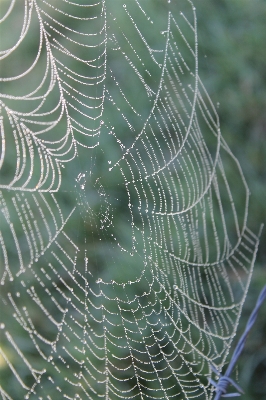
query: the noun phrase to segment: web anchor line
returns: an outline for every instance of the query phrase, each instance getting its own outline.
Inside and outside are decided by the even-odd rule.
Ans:
[[[266,284],[260,294],[258,298],[255,306],[250,316],[248,321],[244,332],[239,340],[227,369],[224,375],[220,374],[220,373],[212,364],[211,367],[212,371],[219,376],[218,383],[209,378],[209,382],[215,387],[216,394],[214,400],[219,400],[221,396],[224,397],[234,397],[239,396],[244,393],[240,387],[230,376],[239,357],[245,345],[246,340],[249,333],[255,322],[260,308],[266,298]],[[227,393],[227,389],[230,383],[234,387],[239,391],[232,393]]]

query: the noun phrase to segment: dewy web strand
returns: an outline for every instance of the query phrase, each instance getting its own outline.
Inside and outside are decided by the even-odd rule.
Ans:
[[[1,43],[0,206],[1,336],[1,366],[5,375],[0,391],[3,399],[195,399],[212,399],[214,392],[209,380],[213,366],[220,372],[227,359],[249,285],[259,239],[247,226],[248,188],[239,164],[221,135],[218,114],[199,76],[197,24],[196,8],[190,0],[172,1],[131,0],[125,1],[7,0],[1,2],[0,28],[9,38]],[[235,190],[242,192],[243,206],[239,212],[235,204]],[[228,165],[233,172],[234,180],[227,176]]]

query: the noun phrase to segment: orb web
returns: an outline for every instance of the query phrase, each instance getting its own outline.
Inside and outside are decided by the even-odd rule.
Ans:
[[[27,0],[19,2],[3,1],[0,29],[8,34],[8,40],[3,41],[1,51],[0,243],[1,286],[1,367],[6,378],[0,388],[3,399],[27,398],[106,399],[210,399],[213,393],[208,381],[213,364],[219,371],[225,363],[236,329],[251,276],[258,239],[247,227],[248,189],[239,164],[221,135],[218,114],[199,76],[196,9],[190,0],[176,1],[75,1]],[[243,205],[235,204],[235,191],[242,193]]]

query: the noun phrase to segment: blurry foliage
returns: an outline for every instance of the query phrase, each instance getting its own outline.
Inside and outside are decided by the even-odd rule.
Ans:
[[[265,22],[266,18],[266,1],[254,0],[226,0],[218,1],[204,0],[197,3],[199,46],[199,73],[214,103],[219,105],[219,113],[222,133],[234,155],[238,158],[251,193],[250,200],[248,226],[255,232],[259,232],[260,224],[266,222],[266,192],[265,188],[266,180],[266,170],[265,166],[266,154],[266,56],[265,48],[266,38]],[[248,338],[245,349],[238,363],[238,381],[244,390],[243,400],[262,399],[266,397],[266,387],[265,383],[266,371],[266,303],[260,311],[258,319]],[[262,232],[261,239],[250,287],[243,310],[233,348],[244,329],[248,318],[252,311],[260,291],[266,283],[266,231],[265,226]]]
[[[261,223],[266,220],[265,194],[266,172],[265,166],[266,152],[266,58],[265,50],[266,36],[265,22],[266,18],[266,2],[262,0],[194,0],[197,8],[199,44],[199,74],[212,100],[218,106],[222,132],[232,151],[239,160],[251,192],[249,227],[257,233]],[[266,374],[266,304],[264,306],[249,338],[244,352],[239,361],[238,374],[238,381],[245,391],[244,400],[262,399],[266,394],[265,382]],[[114,269],[110,272],[110,265],[115,266],[117,262],[115,254],[111,254],[112,248],[106,241],[102,244],[95,233],[95,225],[99,224],[100,208],[98,211],[97,196],[92,194],[90,203],[95,212],[95,218],[88,218],[83,231],[74,231],[78,241],[79,235],[87,234],[92,270],[102,271],[108,262],[105,274],[110,274],[118,281],[118,270]],[[262,244],[266,242],[266,229],[264,228],[261,238],[261,242],[247,299],[243,311],[239,326],[237,337],[242,333],[248,317],[252,310],[260,290],[266,282],[266,247]],[[29,56],[33,57],[36,51],[36,37],[30,34],[27,45],[27,55],[18,52],[16,56],[20,61],[20,67],[24,69]],[[108,166],[104,156],[98,167],[99,176],[103,176],[102,184],[108,186],[111,191],[115,183],[104,178],[103,170]],[[67,210],[76,200],[77,195],[73,187],[72,199],[70,194],[63,199]],[[123,225],[123,208],[116,233],[123,232],[125,242],[131,232],[126,232]],[[68,182],[73,182],[79,171],[69,168],[66,172],[68,176]],[[237,209],[243,207],[241,192],[235,195]],[[105,144],[109,158],[112,161],[112,141]],[[7,370],[1,370],[2,378],[9,380],[12,387],[12,379]],[[1,40],[11,43],[12,34],[2,34]],[[21,349],[26,351],[28,345],[28,338],[23,339],[22,333]],[[8,67],[15,76],[18,67],[14,59],[14,64]],[[42,323],[38,315],[32,316],[36,327]],[[86,165],[86,154],[80,154],[80,165]],[[127,202],[127,194],[122,192],[116,196]],[[126,270],[133,274],[136,265],[132,265]],[[157,4],[151,12],[161,12]],[[122,67],[115,65],[115,59],[112,59],[113,69]],[[230,180],[230,169],[229,164],[227,172]],[[120,260],[119,266],[128,261]],[[145,101],[139,100],[144,108]],[[19,398],[17,393],[13,393],[15,398]],[[155,47],[157,38],[153,37]],[[64,382],[59,382],[59,386],[63,386]],[[92,237],[94,244],[89,244]],[[22,377],[26,372],[20,371]],[[11,361],[14,356],[9,354]],[[151,87],[155,82],[149,82]],[[118,158],[113,153],[113,159]],[[102,266],[98,263],[102,259]]]

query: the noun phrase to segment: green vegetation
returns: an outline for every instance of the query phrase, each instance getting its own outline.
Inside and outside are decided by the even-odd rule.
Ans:
[[[199,74],[213,102],[218,108],[222,133],[233,153],[238,158],[251,193],[248,225],[256,234],[266,219],[265,194],[266,172],[265,166],[266,152],[266,57],[265,51],[266,35],[265,23],[266,19],[266,2],[262,0],[194,0],[197,10],[199,42]],[[113,163],[117,159],[116,148],[111,134],[110,139],[102,145],[101,152],[97,154],[97,164],[93,165],[93,175],[94,189],[97,185],[97,177],[101,176],[97,191],[85,186],[85,192],[80,196],[88,196],[89,213],[81,209],[81,221],[74,221],[71,227],[72,233],[81,249],[86,248],[81,238],[85,235],[87,239],[86,250],[90,257],[90,267],[94,276],[103,277],[106,282],[112,279],[123,281],[133,280],[140,272],[137,257],[117,258],[118,254],[113,252],[112,237],[116,237],[125,247],[129,246],[131,239],[130,227],[125,224],[125,220],[130,217],[128,209],[125,205],[128,201],[126,190],[120,186],[119,178],[113,174],[111,178],[104,174],[109,162]],[[257,400],[266,397],[265,379],[266,375],[266,303],[260,311],[258,320],[249,338],[244,352],[238,364],[237,377],[239,383],[245,392],[242,400]],[[252,279],[240,322],[235,342],[244,330],[245,324],[255,304],[257,296],[266,282],[266,229],[264,228]],[[80,192],[74,187],[76,177],[81,170],[88,171],[86,152],[81,150],[76,168],[66,167],[64,175],[67,179],[65,188],[67,195],[60,193],[60,201],[65,216],[76,201]],[[18,51],[12,65],[3,64],[0,74],[7,75],[11,70],[14,75],[27,65],[27,59],[34,56],[36,49],[35,35],[30,35],[27,44]],[[108,61],[113,68],[120,68],[125,85],[132,86],[132,96],[136,98],[144,116],[148,114],[150,105],[145,98],[138,98],[138,83],[129,81],[126,73],[121,65],[117,66],[115,58]],[[99,232],[103,215],[108,216],[107,206],[116,208],[119,212],[115,217],[117,226],[108,228],[109,237],[105,237],[106,231]],[[21,328],[21,348],[38,369],[42,368],[34,358],[36,353],[31,351],[29,339]],[[8,156],[10,161],[1,172],[1,179],[8,181],[8,177],[13,174],[15,146],[9,150]],[[1,372],[3,381],[7,381],[14,399],[20,399],[20,395],[13,386],[14,378],[7,368],[2,368]],[[54,333],[44,326],[40,316],[33,312],[32,317],[35,326],[52,338]],[[1,31],[2,48],[12,43],[12,32],[7,25],[4,35]],[[113,125],[119,125],[122,133],[126,124],[124,120],[114,121],[113,114],[106,112],[106,119]],[[240,210],[243,206],[243,196],[236,183],[235,204]],[[158,5],[160,0],[151,2],[151,14],[158,13],[164,15],[163,7]],[[7,327],[11,332],[16,319],[7,317],[11,311],[6,307],[2,310],[8,320]],[[122,18],[118,11],[123,2],[119,0],[111,0],[115,5],[117,18]],[[27,293],[21,293],[21,303],[31,307]],[[4,287],[5,294],[10,290],[16,293],[16,282]],[[11,261],[17,262],[15,251],[10,247]],[[27,382],[27,371],[23,367],[19,373]],[[14,93],[24,89],[15,85],[11,88]],[[155,49],[157,38],[150,33],[151,39]],[[225,167],[230,180],[230,162]],[[60,374],[58,385],[63,387],[64,382]],[[158,82],[149,82],[150,88],[156,87]],[[125,275],[121,276],[121,269],[126,264]],[[48,264],[50,259],[43,257],[43,264]],[[12,363],[16,354],[8,354]],[[5,228],[4,223],[0,220],[3,235]],[[26,276],[29,281],[34,279],[30,273]],[[0,0],[0,7],[4,7],[6,3]],[[127,138],[129,144],[132,140],[133,134]],[[110,288],[108,296],[115,296]],[[73,184],[73,190],[69,191],[69,184]],[[21,19],[21,9],[16,17]],[[142,123],[135,118],[135,125]],[[118,315],[119,309],[111,310]],[[66,377],[70,372],[65,368]],[[37,72],[34,79],[39,80]],[[66,129],[62,121],[62,130]],[[102,190],[102,199],[98,197]],[[56,289],[50,287],[51,293]],[[141,289],[146,290],[144,283]],[[137,201],[133,197],[132,204]],[[128,291],[129,297],[134,295]],[[120,203],[117,207],[116,198]],[[111,344],[108,351],[112,352]],[[56,245],[51,248],[56,250]],[[79,355],[75,353],[77,360]]]

